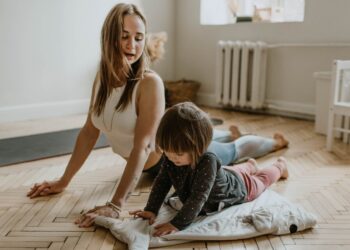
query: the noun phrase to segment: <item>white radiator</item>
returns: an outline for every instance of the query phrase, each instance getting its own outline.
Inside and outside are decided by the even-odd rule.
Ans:
[[[216,101],[220,104],[225,105],[238,106],[244,108],[249,108],[256,109],[263,108],[265,97],[266,73],[267,46],[264,42],[236,41],[219,41],[217,48],[216,88]]]

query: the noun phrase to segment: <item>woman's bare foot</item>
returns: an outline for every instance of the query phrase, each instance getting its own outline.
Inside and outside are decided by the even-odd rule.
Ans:
[[[255,174],[258,170],[258,166],[257,168],[258,165],[255,159],[251,158],[249,160],[248,158],[247,164],[248,162],[251,166],[251,174]]]
[[[235,140],[242,136],[242,134],[237,126],[233,125],[232,124],[229,128],[229,129],[231,133],[232,140]]]
[[[279,157],[275,163],[273,165],[277,166],[281,171],[281,179],[287,179],[289,176],[289,174],[287,166],[287,162],[285,158],[283,157]]]
[[[276,142],[276,144],[274,150],[278,150],[282,148],[287,147],[289,143],[290,142],[286,140],[283,135],[279,133],[275,133],[273,136],[273,137]]]

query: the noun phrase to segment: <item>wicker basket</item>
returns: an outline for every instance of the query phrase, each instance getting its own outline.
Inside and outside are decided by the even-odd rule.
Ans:
[[[171,106],[181,102],[190,101],[194,102],[196,97],[196,95],[200,87],[200,83],[192,80],[181,79],[183,80],[175,81],[165,81],[166,99],[167,106]]]

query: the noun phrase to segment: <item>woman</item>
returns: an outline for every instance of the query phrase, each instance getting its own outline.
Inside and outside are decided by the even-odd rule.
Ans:
[[[145,48],[146,44],[146,20],[138,8],[131,4],[117,4],[109,13],[103,25],[101,35],[101,62],[94,83],[88,117],[78,136],[76,144],[71,158],[62,177],[56,181],[35,184],[27,195],[31,198],[61,192],[65,189],[75,174],[81,167],[93,148],[101,131],[105,134],[114,151],[127,159],[127,164],[115,194],[109,204],[91,210],[84,214],[81,219],[76,222],[82,227],[87,227],[93,224],[94,218],[98,215],[103,215],[111,217],[118,217],[121,208],[137,183],[143,169],[147,169],[160,159],[154,151],[154,139],[157,127],[164,111],[165,106],[163,82],[157,74],[148,70],[148,59]]]
[[[77,221],[80,227],[88,227],[92,225],[96,216],[101,215],[112,217],[118,217],[122,207],[135,187],[143,170],[147,171],[154,175],[158,173],[163,160],[155,151],[154,143],[157,128],[165,108],[164,91],[163,82],[156,73],[148,70],[146,43],[146,20],[138,8],[131,4],[118,4],[110,11],[103,25],[101,35],[101,59],[99,69],[94,82],[88,117],[78,136],[74,150],[64,173],[60,180],[35,184],[27,194],[31,198],[62,192],[68,185],[71,180],[81,167],[93,148],[99,136],[100,131],[105,134],[114,152],[125,158],[127,163],[116,191],[111,201],[102,206],[90,210],[84,214]],[[238,147],[232,143],[213,143],[211,150],[222,159],[223,164],[227,164],[238,157],[258,156],[272,151],[281,147],[277,140],[268,139],[266,146],[255,155],[255,150],[265,139],[260,137],[248,139],[244,136],[236,140]],[[229,136],[230,132],[220,132],[217,137]]]

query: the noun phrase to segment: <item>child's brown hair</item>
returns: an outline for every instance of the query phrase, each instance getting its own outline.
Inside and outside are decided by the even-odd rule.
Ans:
[[[166,152],[181,153],[190,153],[192,162],[191,167],[194,167],[198,162],[199,157],[205,153],[211,141],[213,133],[213,130],[211,122],[207,114],[200,109],[194,104],[190,102],[183,102],[185,103],[180,103],[173,106],[164,114],[157,131],[156,138],[156,145],[162,150]]]

